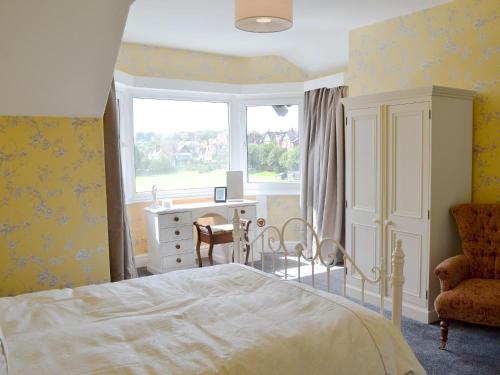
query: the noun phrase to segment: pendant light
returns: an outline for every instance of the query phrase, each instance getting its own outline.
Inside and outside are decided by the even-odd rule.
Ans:
[[[289,29],[293,24],[293,0],[235,0],[235,25],[238,29],[249,32],[264,33],[280,32]]]

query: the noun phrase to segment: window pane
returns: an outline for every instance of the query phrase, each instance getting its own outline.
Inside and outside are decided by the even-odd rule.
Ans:
[[[136,192],[150,191],[152,186],[156,185],[159,190],[172,190],[215,187],[225,185],[225,173],[229,166],[228,125],[228,103],[195,102],[187,101],[133,98],[134,144],[136,180]]]
[[[298,105],[267,105],[247,107],[247,140],[248,182],[297,182],[299,178],[299,160]]]

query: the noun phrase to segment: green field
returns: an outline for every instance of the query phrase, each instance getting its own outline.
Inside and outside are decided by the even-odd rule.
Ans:
[[[252,182],[283,182],[280,178],[278,173],[274,172],[266,171],[263,171],[259,172],[251,172],[249,175],[249,181]]]
[[[208,172],[202,173],[195,171],[181,171],[168,174],[145,176],[136,176],[136,192],[150,192],[153,185],[157,186],[158,190],[176,190],[196,188],[203,188],[219,186],[225,186],[226,182],[226,169],[219,169]],[[264,172],[254,172],[250,173],[250,181],[255,182],[277,182],[281,181],[278,174],[274,172],[262,171]]]

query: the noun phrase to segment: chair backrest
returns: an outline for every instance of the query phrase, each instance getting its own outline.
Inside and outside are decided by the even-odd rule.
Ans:
[[[462,241],[462,252],[469,259],[471,275],[476,278],[500,279],[500,204],[461,204],[451,209],[451,212],[457,224],[460,237]]]

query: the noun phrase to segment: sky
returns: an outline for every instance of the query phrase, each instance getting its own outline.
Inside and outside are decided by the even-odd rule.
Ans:
[[[267,131],[283,131],[298,127],[298,105],[294,105],[287,108],[289,113],[282,117],[278,115],[272,106],[261,106],[247,107],[247,131],[256,131],[260,133],[264,133]]]
[[[229,107],[227,103],[214,103],[170,100],[133,98],[134,122],[134,134],[141,132],[151,132],[165,134],[171,134],[181,131],[220,130],[229,129],[228,119]],[[247,114],[247,125],[249,130],[255,130],[262,133],[268,130],[274,131],[287,130],[298,126],[298,105],[288,107],[289,113],[283,117],[278,116],[271,106],[260,106],[248,107]]]

